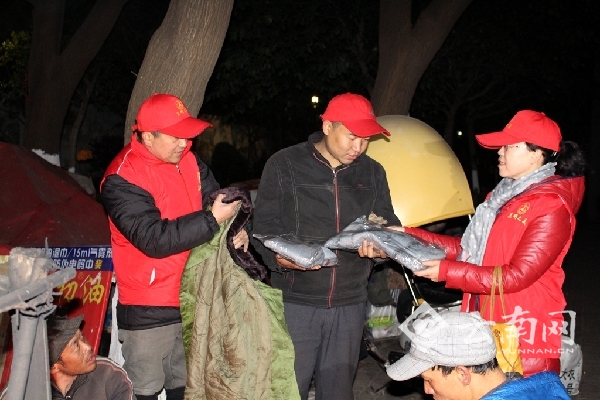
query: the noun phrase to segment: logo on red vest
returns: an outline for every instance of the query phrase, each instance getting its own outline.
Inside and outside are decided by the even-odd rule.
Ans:
[[[528,218],[524,216],[528,211],[530,208],[530,203],[524,203],[518,208],[517,212],[513,212],[509,213],[508,218],[510,218],[516,220],[520,222],[524,225],[526,225],[527,219]]]
[[[529,203],[525,203],[518,209],[517,213],[521,215],[525,214],[529,209],[530,208],[530,204]]]

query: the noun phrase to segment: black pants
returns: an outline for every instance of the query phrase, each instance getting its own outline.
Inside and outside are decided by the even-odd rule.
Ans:
[[[316,400],[353,400],[353,384],[359,360],[360,347],[365,319],[366,307],[364,303],[349,306],[330,308],[319,308],[291,303],[284,303],[286,323],[294,345],[295,353],[295,371],[301,399],[306,400],[308,396],[309,387],[314,374],[316,390]]]

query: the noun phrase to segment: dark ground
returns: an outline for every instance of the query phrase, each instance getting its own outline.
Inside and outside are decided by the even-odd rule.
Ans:
[[[600,370],[595,364],[600,358],[600,344],[598,340],[598,330],[600,326],[600,261],[600,237],[599,233],[600,223],[579,220],[572,246],[565,260],[563,267],[566,273],[566,280],[563,288],[567,301],[567,309],[577,312],[575,342],[581,345],[583,354],[583,374],[580,385],[580,393],[572,398],[579,400],[593,400],[600,399]],[[431,398],[421,394],[422,384],[418,378],[408,383],[391,381],[383,370],[372,357],[368,357],[360,362],[354,388],[355,400],[392,399],[418,400]],[[400,351],[399,341],[393,338],[379,340],[374,342],[381,353],[387,355],[391,350]]]

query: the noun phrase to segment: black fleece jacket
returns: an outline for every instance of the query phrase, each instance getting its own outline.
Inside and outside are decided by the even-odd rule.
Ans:
[[[256,200],[253,233],[262,234],[295,234],[300,240],[322,244],[357,218],[372,212],[384,218],[392,225],[399,225],[400,221],[394,214],[385,172],[381,164],[364,154],[348,165],[342,165],[333,169],[313,145],[323,138],[322,131],[311,135],[308,141],[279,151],[268,160],[263,171]],[[284,301],[326,308],[358,304],[365,301],[367,297],[366,287],[372,264],[369,259],[359,257],[356,252],[338,251],[339,265],[314,271],[290,271],[272,274],[271,281],[273,286],[282,290]],[[272,271],[282,272],[275,261],[275,254],[253,238],[252,244]]]

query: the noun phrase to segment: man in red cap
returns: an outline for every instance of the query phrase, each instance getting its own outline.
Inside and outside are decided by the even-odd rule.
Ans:
[[[398,224],[399,220],[394,214],[385,172],[382,166],[364,153],[372,136],[382,134],[389,135],[388,131],[377,123],[371,104],[365,97],[347,92],[333,98],[322,116],[322,132],[313,133],[306,142],[281,150],[268,160],[263,171],[257,195],[254,220],[254,233],[269,235],[294,234],[302,241],[322,244],[357,218],[374,213],[392,224]],[[260,242],[252,240],[256,248],[271,271],[272,285],[283,292],[286,323],[295,348],[295,372],[302,400],[307,398],[311,379],[315,376],[316,400],[353,399],[352,386],[358,363],[361,339],[366,315],[367,281],[373,262],[363,256],[383,255],[366,244],[357,253],[338,251],[338,266],[307,270],[285,259],[264,247]]]
[[[190,249],[211,240],[222,222],[233,216],[238,202],[227,204],[221,202],[222,194],[213,202],[211,211],[207,211],[209,194],[220,188],[207,165],[191,151],[191,140],[212,124],[205,121],[191,117],[182,101],[171,94],[154,94],[143,102],[138,112],[131,140],[110,164],[101,183],[101,192],[109,217],[114,265],[119,295],[116,315],[124,359],[124,367],[133,383],[135,394],[138,400],[157,399],[164,386],[168,400],[183,399],[187,372],[183,343],[179,296],[181,278]],[[248,237],[243,228],[234,239],[235,247],[247,247]]]

